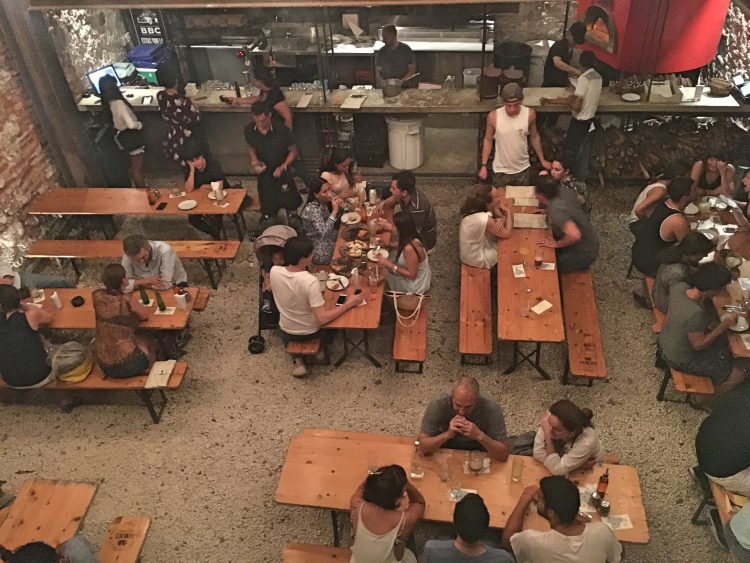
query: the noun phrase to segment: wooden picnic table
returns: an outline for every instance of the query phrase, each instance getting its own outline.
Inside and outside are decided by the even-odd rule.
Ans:
[[[0,526],[0,544],[11,551],[30,542],[42,541],[55,548],[76,535],[82,524],[97,488],[96,484],[86,483],[36,479],[26,481],[16,496],[5,519]]]
[[[514,227],[511,238],[497,240],[498,263],[497,268],[498,300],[498,339],[514,341],[514,356],[513,363],[505,373],[511,373],[522,361],[529,361],[546,379],[550,378],[538,364],[541,342],[563,342],[565,335],[555,251],[549,248],[541,249],[544,262],[555,264],[555,270],[539,270],[535,268],[534,261],[539,247],[538,243],[545,238],[552,237],[551,229],[519,228]],[[529,355],[520,352],[522,359],[518,362],[518,342],[529,342],[536,343],[536,349]],[[529,310],[542,300],[546,300],[551,303],[552,307],[539,315]],[[536,207],[513,205],[513,213],[535,213]],[[514,278],[513,265],[523,264],[527,278]],[[537,356],[533,363],[529,358],[533,355]]]
[[[379,362],[369,354],[369,344],[368,331],[376,329],[380,326],[381,310],[384,297],[385,283],[380,283],[373,292],[369,287],[367,271],[359,273],[360,287],[364,296],[366,304],[349,310],[333,321],[325,326],[326,329],[338,329],[343,331],[345,346],[345,353],[334,365],[340,366],[349,354],[348,346],[358,349],[377,367],[381,367]],[[326,288],[324,295],[326,309],[335,309],[338,295],[345,294],[349,297],[353,296],[355,289],[351,282],[345,290],[333,291]],[[340,248],[348,242],[344,238],[344,232],[350,227],[342,224],[339,231],[333,256],[333,260],[341,256]],[[349,339],[346,330],[363,330],[362,340],[356,342]],[[382,232],[376,236],[383,241],[383,248],[389,249],[391,237],[391,232]],[[393,217],[393,210],[388,210],[381,216],[390,222]],[[324,266],[315,269],[330,271],[330,267]],[[374,266],[375,262],[369,262],[368,267]],[[367,228],[367,224],[361,224],[362,228]]]
[[[27,213],[34,215],[66,215],[79,217],[98,216],[133,215],[162,216],[167,215],[211,215],[230,216],[237,230],[240,241],[244,235],[240,221],[240,207],[247,192],[239,188],[226,189],[225,206],[218,206],[208,196],[211,191],[209,187],[203,186],[183,196],[172,198],[167,187],[160,190],[161,197],[153,206],[149,204],[146,188],[60,188],[48,191],[42,194],[33,201]],[[195,208],[188,210],[180,210],[177,205],[186,200],[194,200],[198,203]],[[251,208],[258,209],[258,198],[255,197]],[[167,204],[163,209],[157,209],[161,203]]]
[[[92,294],[96,288],[77,287],[77,288],[44,289],[45,299],[40,304],[44,310],[52,314],[53,319],[49,327],[53,329],[95,329],[96,325]],[[157,310],[153,290],[147,289],[146,291],[151,301],[150,307],[151,311],[149,318],[139,324],[139,328],[154,330],[167,330],[172,331],[184,329],[188,322],[199,288],[187,288],[190,298],[185,311],[177,306],[173,315],[159,315],[155,314]],[[175,307],[175,295],[170,289],[160,292],[166,307]],[[51,299],[51,295],[55,290],[63,303],[62,309],[56,309]],[[71,303],[71,299],[76,296],[84,297],[84,305],[75,308]],[[137,291],[133,295],[140,295]]]
[[[278,503],[348,512],[350,497],[367,475],[368,459],[376,455],[378,465],[398,464],[409,470],[414,438],[386,435],[312,429],[292,437],[278,483],[275,498]],[[540,478],[550,475],[544,465],[529,457],[511,455],[507,462],[492,461],[490,473],[476,475],[462,473],[466,452],[457,450],[442,450],[438,453],[424,458],[425,478],[413,482],[426,498],[425,520],[451,524],[455,503],[449,499],[449,490],[459,477],[463,489],[474,489],[483,497],[491,516],[490,525],[495,528],[503,528],[526,486],[538,484]],[[569,477],[580,486],[595,484],[602,473],[609,468],[609,486],[607,496],[611,503],[611,515],[629,514],[633,528],[614,532],[619,540],[637,543],[648,543],[649,535],[637,469],[631,466],[598,464],[591,469],[572,472]],[[531,510],[526,516],[524,528],[549,530],[548,522]],[[523,465],[520,482],[512,482],[511,469],[514,461]],[[446,483],[440,479],[440,463],[447,463],[451,475]],[[593,513],[594,521],[600,517]]]
[[[119,258],[123,256],[123,240],[97,240],[94,244],[86,240],[36,240],[25,253],[25,258],[67,258],[72,259],[84,257],[90,259],[106,259]],[[201,260],[212,259],[231,260],[235,258],[239,249],[240,243],[236,241],[180,240],[164,241],[172,247],[181,259],[197,259]]]

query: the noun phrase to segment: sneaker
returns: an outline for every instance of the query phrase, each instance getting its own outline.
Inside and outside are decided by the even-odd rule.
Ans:
[[[728,551],[728,547],[725,539],[723,526],[717,509],[714,508],[709,510],[710,521],[710,525],[709,527],[713,537],[720,546],[726,551]]]
[[[269,315],[273,313],[273,311],[271,303],[269,300],[264,300],[261,308],[261,312],[265,314],[269,314]]]
[[[306,366],[303,364],[299,364],[294,366],[294,368],[292,372],[292,375],[297,378],[302,378],[306,376],[308,372],[307,371]]]

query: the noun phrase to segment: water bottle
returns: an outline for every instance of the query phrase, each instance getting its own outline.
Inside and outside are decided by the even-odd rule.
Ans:
[[[424,476],[424,465],[422,455],[420,448],[420,443],[418,439],[414,443],[414,452],[412,453],[411,468],[410,474],[412,479],[422,479]]]

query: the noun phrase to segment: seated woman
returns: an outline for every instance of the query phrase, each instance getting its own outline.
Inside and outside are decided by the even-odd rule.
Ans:
[[[685,373],[710,378],[715,386],[715,395],[724,394],[743,382],[746,377],[745,369],[733,359],[726,334],[728,328],[736,323],[738,314],[727,314],[720,320],[711,300],[731,282],[730,271],[714,262],[700,266],[687,282],[677,283],[670,288],[667,319],[657,340],[664,359],[670,367]],[[697,407],[704,406],[708,397],[695,394],[688,396],[688,402]]]
[[[568,152],[566,154],[557,158],[552,161],[552,167],[550,168],[549,175],[560,183],[561,188],[570,190],[577,195],[577,200],[586,213],[590,214],[592,206],[590,201],[587,196],[587,186],[585,182],[577,179],[573,176],[571,168],[570,156]]]
[[[155,359],[155,348],[152,340],[144,335],[136,335],[136,329],[140,321],[148,319],[150,311],[138,301],[138,292],[125,293],[124,289],[128,283],[125,270],[120,264],[109,264],[104,269],[102,276],[104,288],[95,290],[92,294],[92,298],[96,321],[95,350],[97,362],[107,377],[124,378],[141,375],[149,370]]]
[[[552,404],[542,420],[534,441],[533,458],[540,462],[554,475],[565,475],[582,467],[587,468],[603,461],[604,453],[596,431],[591,422],[593,415],[592,411],[586,408],[582,409],[569,400],[563,399]]]
[[[713,243],[704,235],[698,232],[690,232],[677,244],[663,250],[660,256],[661,263],[658,269],[653,287],[652,298],[655,307],[666,314],[668,310],[668,298],[671,287],[677,283],[683,282],[695,271],[700,261],[714,249]]]
[[[407,480],[405,469],[397,465],[389,465],[378,469],[374,474],[368,475],[365,481],[354,493],[350,501],[350,512],[352,532],[354,540],[351,550],[350,563],[417,563],[416,555],[404,545],[425,511],[425,499],[416,487]]]
[[[342,199],[334,195],[329,184],[319,179],[315,179],[309,183],[308,201],[300,214],[302,222],[302,231],[305,236],[313,245],[314,249],[313,264],[330,264],[335,248],[338,232],[338,215],[340,207],[343,203]]]
[[[387,221],[379,222],[378,225],[386,225],[393,230],[398,239],[398,243],[395,253],[395,262],[383,256],[378,259],[378,264],[388,269],[391,273],[386,280],[388,289],[392,291],[422,294],[429,292],[431,281],[431,270],[426,247],[417,231],[412,215],[406,212],[400,211],[394,215],[392,227]]]
[[[48,361],[48,356],[41,337],[37,331],[40,326],[50,324],[53,316],[34,305],[22,305],[19,290],[11,285],[0,284],[0,377],[11,388],[34,388],[43,386],[52,381],[53,377]]]
[[[496,242],[498,238],[509,238],[512,233],[512,215],[510,207],[505,200],[498,203],[496,208],[490,192],[481,193],[477,191],[467,197],[463,204],[460,212],[462,217],[459,228],[459,246],[461,262],[469,266],[488,269],[495,267],[497,263],[497,246]],[[497,209],[499,216],[493,216],[493,209]]]
[[[722,194],[732,198],[734,190],[734,183],[735,170],[734,166],[729,163],[727,155],[722,151],[713,149],[706,154],[705,158],[694,163],[690,174],[694,187],[698,189],[697,196],[714,195],[718,196]]]
[[[332,192],[337,196],[342,198],[357,197],[358,195],[354,185],[362,180],[361,175],[353,173],[354,161],[352,156],[349,151],[342,149],[336,148],[332,153],[330,158],[324,170],[319,177],[329,184],[330,184]]]

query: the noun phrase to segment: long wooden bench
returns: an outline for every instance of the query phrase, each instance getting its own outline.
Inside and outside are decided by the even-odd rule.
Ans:
[[[429,300],[425,299],[422,304],[421,309],[417,318],[413,325],[409,327],[403,326],[397,319],[394,332],[393,357],[395,361],[395,371],[403,373],[416,373],[421,374],[423,369],[423,364],[426,359],[427,351],[427,324],[429,308]],[[406,369],[402,364],[417,363],[417,369]]]
[[[133,390],[145,404],[154,423],[158,425],[168,400],[163,388],[146,389],[145,385],[148,378],[148,373],[128,378],[107,378],[99,367],[95,364],[89,376],[81,382],[73,383],[62,382],[56,379],[40,389],[44,391],[49,390],[76,391],[108,391]],[[177,361],[165,389],[175,390],[180,387],[186,375],[188,367],[187,362]],[[160,403],[156,406],[151,398],[155,391],[160,395]],[[0,381],[0,389],[11,389],[4,382]]]
[[[685,394],[685,401],[688,401],[690,395],[695,394],[713,395],[715,391],[714,385],[710,378],[688,374],[669,367],[664,367],[664,374],[657,396],[657,401],[665,401],[664,395],[670,379],[673,380],[676,390]]]
[[[666,321],[666,315],[659,310],[655,305],[653,301],[653,287],[655,282],[654,278],[646,276],[644,278],[649,301],[653,312],[654,320],[652,327],[652,331],[656,334],[660,333]]]
[[[306,544],[286,544],[283,549],[282,554],[282,563],[311,563],[348,562],[351,556],[351,550],[347,547],[334,547]]]
[[[459,334],[459,349],[462,364],[469,364],[474,363],[467,360],[467,356],[478,356],[482,359],[478,364],[488,364],[491,360],[493,349],[490,270],[482,268],[473,267],[462,264],[461,271]]]
[[[569,375],[588,379],[588,386],[592,385],[594,379],[604,379],[607,374],[603,350],[592,276],[590,271],[565,273],[560,276],[561,284],[564,318],[568,351],[566,364],[561,383],[567,384]]]
[[[28,258],[36,259],[49,258],[61,258],[70,260],[77,277],[81,275],[78,259],[112,259],[119,258],[123,255],[122,240],[36,240],[24,255]],[[216,289],[223,273],[226,261],[235,259],[239,250],[240,242],[227,240],[217,241],[166,241],[175,251],[180,259],[198,259],[209,277],[212,288]],[[214,267],[217,272],[214,276]]]
[[[119,516],[112,522],[108,530],[103,544],[98,554],[98,560],[102,563],[137,563],[151,523],[150,517],[144,516]]]
[[[330,365],[330,358],[327,346],[323,344],[322,339],[318,338],[313,340],[303,341],[291,341],[286,345],[286,350],[290,355],[297,356],[302,356],[306,364],[313,365]],[[323,350],[324,356],[322,361],[316,362],[312,360],[322,349]]]

